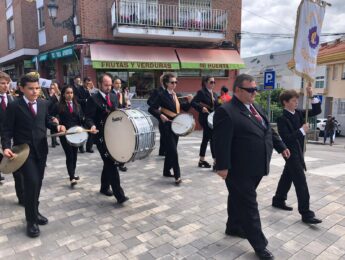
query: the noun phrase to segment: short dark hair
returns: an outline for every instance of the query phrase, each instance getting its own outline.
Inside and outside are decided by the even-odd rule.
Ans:
[[[243,82],[246,81],[252,82],[255,81],[254,77],[250,76],[252,75],[245,74],[241,74],[237,76],[234,82],[233,86],[233,90],[234,94],[237,87],[241,87],[243,86]]]
[[[206,75],[208,76],[203,76],[202,79],[202,87],[206,87],[206,84],[210,78],[214,78],[214,76]]]
[[[99,76],[98,81],[99,82],[97,83],[102,84],[104,77],[106,76],[110,77],[113,82],[113,76],[109,73],[103,73]]]
[[[74,78],[74,80],[78,78],[82,78],[81,77],[80,75],[75,75],[77,76],[74,76],[73,80]]]
[[[299,93],[298,95],[297,91],[292,89],[293,90],[285,90],[280,94],[279,99],[282,105],[284,106],[284,101],[287,102],[289,102],[290,99],[295,98],[299,98]]]
[[[172,73],[168,73],[164,75],[162,80],[163,82],[164,87],[167,88],[167,84],[169,83],[171,78],[176,78],[176,76]]]
[[[89,77],[84,77],[83,81],[84,83],[88,81],[91,81],[91,78]]]
[[[39,82],[39,77],[40,77],[39,73],[34,71],[35,72],[32,72],[28,73],[23,76],[22,77],[20,81],[20,86],[25,87],[27,83],[32,82]]]
[[[226,86],[222,86],[221,91],[225,93],[229,92],[228,91],[228,88]]]

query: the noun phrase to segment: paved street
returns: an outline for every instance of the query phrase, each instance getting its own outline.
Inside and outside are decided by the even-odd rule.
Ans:
[[[50,150],[41,197],[40,212],[49,218],[49,224],[41,227],[41,236],[33,240],[25,236],[24,209],[17,204],[12,176],[8,174],[0,189],[0,258],[12,259],[156,259],[256,259],[252,249],[247,240],[231,237],[225,235],[227,191],[223,181],[208,169],[197,168],[198,156],[201,133],[195,132],[189,136],[181,138],[178,146],[183,182],[180,187],[174,186],[172,178],[162,178],[163,159],[157,156],[157,149],[147,159],[128,164],[129,171],[121,174],[122,186],[130,200],[123,206],[116,205],[114,197],[105,197],[99,193],[101,161],[98,153],[90,154],[79,154],[77,173],[82,179],[74,189],[70,188],[61,146]],[[307,175],[311,196],[312,209],[316,211],[317,216],[323,219],[323,223],[312,227],[302,223],[298,213],[295,193],[293,188],[287,203],[295,208],[293,212],[287,212],[275,209],[269,206],[284,162],[279,155],[274,154],[271,166],[271,174],[263,179],[258,189],[258,198],[262,223],[272,251],[277,259],[345,259],[345,138],[337,138],[334,146],[315,144],[309,144],[306,158],[308,169]]]

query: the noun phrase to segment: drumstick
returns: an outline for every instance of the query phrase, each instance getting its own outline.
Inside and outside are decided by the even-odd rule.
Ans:
[[[93,132],[92,130],[86,129],[82,129],[72,132],[62,132],[49,135],[46,136],[48,137],[56,137],[68,135],[76,134],[84,132]],[[97,133],[100,131],[96,130],[95,133]]]

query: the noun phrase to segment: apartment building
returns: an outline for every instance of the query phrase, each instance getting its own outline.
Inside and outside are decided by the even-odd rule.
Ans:
[[[38,69],[42,77],[55,80],[61,84],[68,84],[75,75],[88,76],[95,80],[100,73],[107,72],[119,77],[140,98],[145,98],[151,90],[159,85],[159,76],[165,71],[174,71],[179,77],[179,91],[187,93],[194,92],[200,88],[201,76],[212,75],[216,77],[218,91],[222,85],[231,86],[238,70],[244,66],[239,54],[240,44],[238,36],[241,30],[241,0],[44,0],[29,1],[23,0],[2,0],[0,4],[0,25],[1,35],[7,37],[0,37],[0,69],[10,73],[15,80],[27,69],[34,67]]]

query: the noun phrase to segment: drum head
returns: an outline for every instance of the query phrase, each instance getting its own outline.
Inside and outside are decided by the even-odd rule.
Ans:
[[[111,112],[106,120],[104,128],[104,140],[108,151],[112,158],[118,162],[124,163],[130,160],[135,150],[136,141],[135,136],[135,130],[131,121],[128,117],[125,111],[120,110]]]
[[[192,115],[188,114],[180,114],[173,119],[171,127],[173,132],[177,135],[181,135],[182,136],[188,134],[193,128],[195,124],[194,123],[194,119]]]
[[[70,128],[67,130],[67,133],[76,132],[81,131],[78,133],[74,134],[66,135],[66,139],[69,144],[73,146],[77,146],[77,147],[82,145],[87,141],[88,137],[88,136],[87,132],[80,132],[84,129],[83,128],[79,126],[75,126]]]
[[[213,128],[213,124],[214,112],[213,112],[209,114],[207,118],[208,125],[212,130]]]

